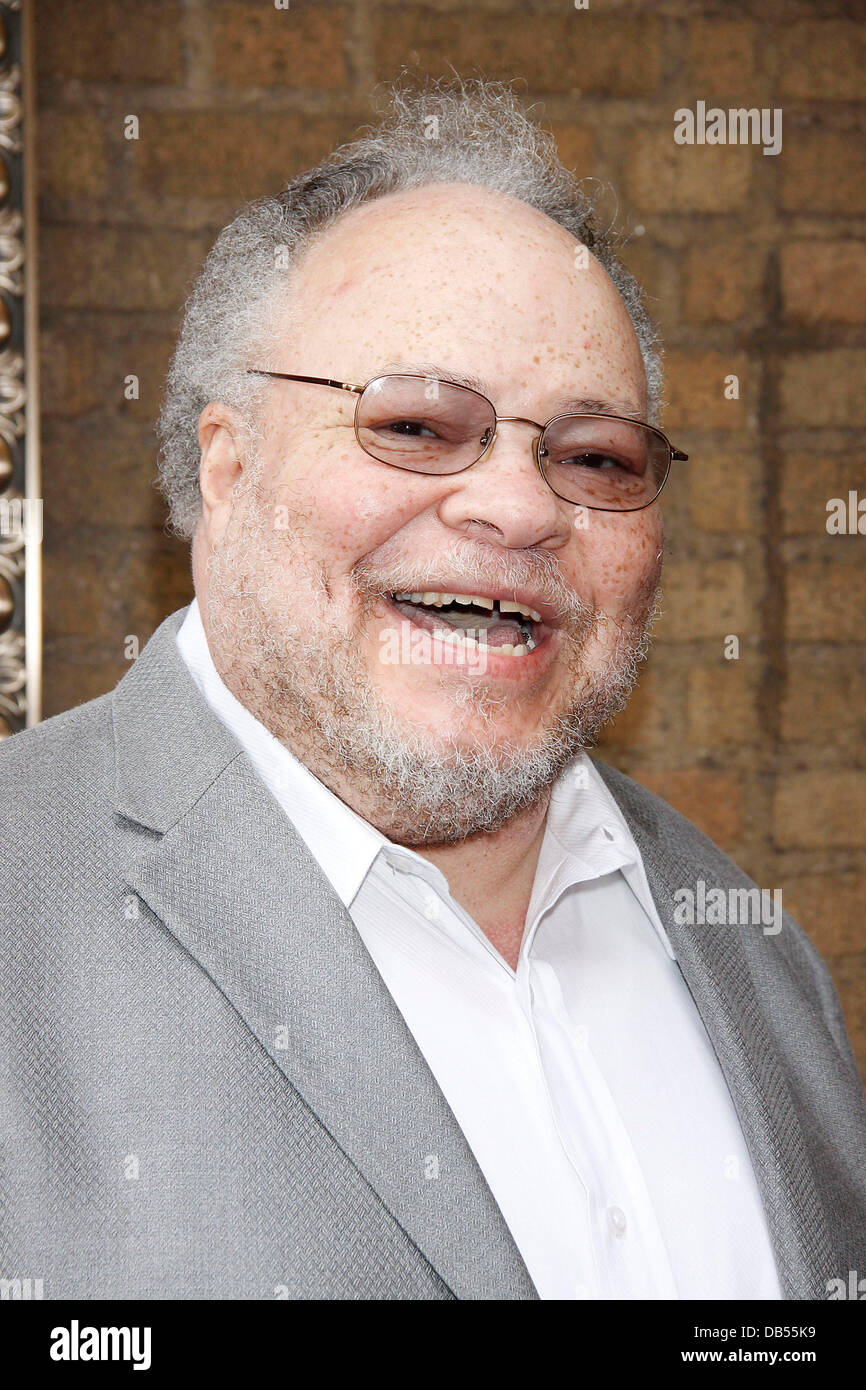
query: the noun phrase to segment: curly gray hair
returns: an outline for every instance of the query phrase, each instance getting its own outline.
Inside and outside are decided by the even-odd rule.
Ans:
[[[236,409],[254,443],[266,379],[245,374],[254,357],[273,350],[284,321],[290,284],[287,274],[308,243],[344,212],[393,192],[444,182],[461,182],[509,194],[554,220],[594,253],[620,292],[635,329],[645,365],[651,421],[656,419],[661,400],[662,370],[656,330],[647,313],[640,285],[617,257],[617,237],[595,226],[594,205],[577,177],[562,165],[552,136],[531,119],[511,88],[479,77],[393,86],[389,108],[381,122],[333,152],[322,164],[300,175],[282,192],[246,204],[218,236],[191,290],[168,375],[157,430],[160,440],[159,480],[176,534],[191,538],[200,514],[198,417],[209,401],[219,400]]]

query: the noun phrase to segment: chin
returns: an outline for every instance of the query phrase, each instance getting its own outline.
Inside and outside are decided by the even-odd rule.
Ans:
[[[467,753],[482,747],[492,751],[498,748],[515,752],[532,748],[543,738],[544,730],[540,719],[525,719],[490,692],[467,691],[464,696],[424,697],[407,693],[397,702],[389,701],[389,707],[395,711],[397,721],[408,737],[427,745],[431,751],[444,754],[457,749]]]

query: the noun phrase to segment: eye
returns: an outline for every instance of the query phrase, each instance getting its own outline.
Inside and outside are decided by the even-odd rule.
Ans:
[[[425,436],[434,438],[439,437],[430,423],[415,419],[400,419],[395,421],[383,422],[375,426],[377,432],[400,435],[401,437],[416,438]]]
[[[624,459],[602,452],[588,450],[581,453],[567,456],[558,461],[561,466],[576,466],[600,472],[609,472],[616,471],[634,473],[638,471],[634,464]]]

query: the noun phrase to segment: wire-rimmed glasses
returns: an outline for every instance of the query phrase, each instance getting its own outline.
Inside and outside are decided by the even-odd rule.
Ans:
[[[534,427],[533,456],[540,473],[554,493],[563,500],[599,511],[638,511],[652,504],[662,490],[673,460],[687,461],[688,455],[675,448],[657,427],[629,418],[599,413],[559,414],[544,424],[522,417],[498,417],[493,403],[478,391],[453,382],[411,373],[380,374],[363,385],[323,378],[252,369],[251,373],[357,393],[353,425],[360,448],[377,461],[415,473],[444,476],[463,472],[482,459],[491,446],[502,421],[522,422]]]

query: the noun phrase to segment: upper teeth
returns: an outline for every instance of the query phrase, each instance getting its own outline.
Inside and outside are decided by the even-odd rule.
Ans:
[[[496,601],[486,596],[472,595],[433,591],[396,592],[394,598],[398,601],[408,601],[413,603],[439,607],[454,603],[466,605],[476,605],[492,611]],[[534,608],[514,601],[498,599],[500,613],[517,613],[537,622],[541,621],[540,615]]]

